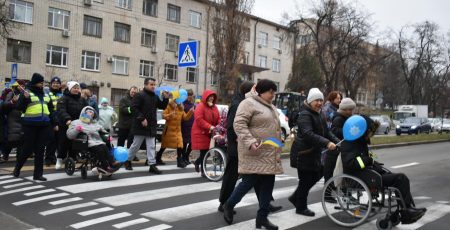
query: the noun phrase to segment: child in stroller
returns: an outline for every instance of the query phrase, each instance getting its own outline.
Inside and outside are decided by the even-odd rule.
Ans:
[[[101,125],[98,124],[98,115],[95,109],[89,106],[85,106],[81,111],[79,119],[72,121],[67,131],[67,137],[71,140],[76,139],[79,134],[82,133],[86,134],[88,137],[88,148],[89,152],[95,155],[99,162],[99,166],[101,170],[107,173],[111,173],[117,170],[121,166],[120,162],[115,161],[113,157],[110,153],[110,149],[102,139],[101,133],[107,133],[107,131],[103,129]]]

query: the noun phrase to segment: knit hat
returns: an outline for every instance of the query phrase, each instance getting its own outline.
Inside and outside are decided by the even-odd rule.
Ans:
[[[70,81],[68,82],[67,83],[67,87],[69,91],[75,86],[77,85],[80,86],[78,82],[74,81]]]
[[[59,77],[55,76],[51,79],[50,84],[52,84],[54,82],[59,82],[57,83],[61,84],[61,79]]]
[[[44,82],[44,78],[41,74],[37,73],[34,73],[32,76],[32,78],[30,82],[30,85],[35,85],[39,83],[43,83]]]
[[[319,99],[323,100],[324,98],[324,96],[322,92],[317,88],[311,88],[309,91],[307,98],[307,103],[309,104],[314,101]]]
[[[80,88],[83,89],[87,89],[87,84],[85,83],[80,83]]]
[[[108,99],[104,97],[102,97],[100,101],[100,104],[107,103],[109,103]]]
[[[339,105],[339,110],[354,109],[356,108],[356,103],[350,98],[344,98]]]

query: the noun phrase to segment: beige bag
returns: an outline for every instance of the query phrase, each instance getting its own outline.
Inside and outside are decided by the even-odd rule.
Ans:
[[[344,174],[343,173],[343,167],[342,163],[341,154],[339,154],[339,155],[336,162],[335,168],[333,173],[333,177]],[[334,179],[334,184],[337,188],[338,187],[341,185],[342,181],[342,179]]]

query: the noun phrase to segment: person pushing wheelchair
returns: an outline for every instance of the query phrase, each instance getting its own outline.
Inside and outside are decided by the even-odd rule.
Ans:
[[[402,173],[392,173],[382,168],[383,164],[374,160],[369,150],[368,146],[370,143],[370,139],[375,133],[379,125],[380,124],[366,116],[362,116],[365,120],[367,124],[367,129],[363,136],[353,141],[344,140],[341,145],[340,149],[344,173],[352,175],[360,178],[366,182],[364,178],[368,178],[372,174],[367,170],[373,170],[381,175],[382,183],[384,187],[393,187],[398,189],[404,199],[405,207],[401,207],[400,215],[402,224],[411,224],[417,221],[425,214],[426,210],[425,208],[418,208],[414,207],[414,202],[410,190],[410,185],[408,177]]]

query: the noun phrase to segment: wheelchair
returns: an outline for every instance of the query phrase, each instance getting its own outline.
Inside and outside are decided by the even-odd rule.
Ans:
[[[87,134],[83,133],[79,133],[76,139],[72,140],[72,146],[71,151],[76,154],[76,160],[69,156],[65,161],[65,170],[66,174],[70,176],[74,174],[75,171],[80,171],[81,177],[82,179],[86,179],[88,170],[97,169],[98,173],[98,179],[102,180],[103,176],[111,177],[112,173],[105,170],[101,168],[101,163],[99,159],[98,160],[94,153],[89,152],[88,142],[89,138]],[[110,151],[113,147],[110,142],[110,137],[109,133],[100,133],[102,139],[106,144]],[[77,162],[82,164],[77,167]]]
[[[203,172],[207,179],[208,179],[215,182],[222,180],[223,176],[225,172],[226,164],[226,156],[225,154],[226,150],[226,146],[222,146],[216,145],[216,146],[208,150],[208,152],[206,153],[202,163],[203,165]]]
[[[400,212],[405,205],[404,200],[399,190],[393,187],[383,187],[381,174],[369,168],[362,173],[355,176],[344,174],[338,175],[331,178],[324,184],[324,188],[322,194],[322,206],[327,216],[335,223],[344,227],[355,227],[369,220],[375,219],[380,213],[385,215],[380,217],[376,220],[376,225],[379,230],[388,230],[397,225],[401,222]],[[327,203],[326,200],[330,198],[336,199],[337,204]],[[389,169],[383,168],[383,171],[390,173]]]

